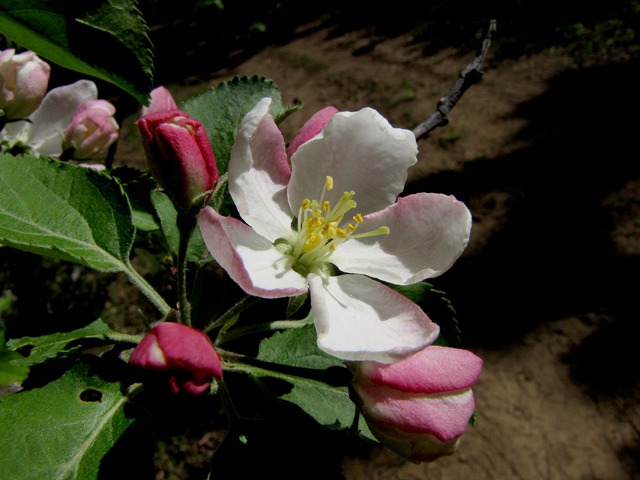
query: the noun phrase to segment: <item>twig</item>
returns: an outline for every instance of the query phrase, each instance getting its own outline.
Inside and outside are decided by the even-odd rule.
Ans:
[[[448,116],[450,112],[468,88],[472,85],[480,80],[483,74],[481,67],[490,47],[492,34],[496,31],[496,20],[491,20],[487,33],[483,41],[482,48],[480,52],[465,68],[460,74],[451,88],[438,102],[436,109],[426,120],[414,128],[413,132],[418,140],[426,137],[430,132],[438,127],[447,125],[449,121]]]

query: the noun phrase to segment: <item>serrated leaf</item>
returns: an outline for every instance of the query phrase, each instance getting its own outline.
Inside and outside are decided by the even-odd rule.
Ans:
[[[273,81],[259,76],[242,76],[221,84],[216,88],[192,98],[181,104],[180,108],[202,123],[209,137],[216,159],[219,173],[223,174],[227,172],[231,149],[234,143],[238,125],[246,113],[254,107],[258,101],[265,97],[271,97],[273,101],[270,110],[274,118],[281,119],[299,107],[283,106],[281,95]]]
[[[19,356],[11,362],[14,365],[33,365],[45,362],[45,361],[58,356],[70,353],[81,347],[77,345],[68,349],[68,345],[77,340],[90,338],[97,339],[107,339],[114,331],[109,328],[110,327],[99,318],[85,327],[68,332],[62,332],[36,337],[23,337],[7,341],[7,348],[14,351],[20,348],[28,346],[33,347],[30,352],[28,357]]]
[[[106,381],[98,376],[89,373],[89,367],[84,364],[78,364],[68,371],[63,376],[41,388],[16,393],[0,399],[0,417],[2,421],[0,432],[0,450],[4,453],[0,459],[0,469],[3,478],[12,479],[51,480],[98,479],[101,460],[118,439],[134,421],[125,414],[126,396],[122,395],[120,383]]]
[[[22,358],[22,356],[16,352],[13,352],[5,348],[5,331],[0,328],[0,386],[23,381],[27,376],[29,372],[29,368],[23,365],[18,365],[12,364],[12,361]]]
[[[346,429],[351,427],[356,413],[356,408],[349,395],[348,387],[344,386],[339,387],[331,386],[325,383],[296,375],[250,366],[243,366],[239,369],[253,376],[254,380],[262,382],[262,389],[270,390],[274,382],[278,385],[273,392],[282,400],[294,404],[311,417],[321,426],[337,429]],[[364,420],[360,417],[358,427],[360,436],[377,442],[369,430]]]
[[[314,324],[310,324],[302,327],[285,330],[281,332],[277,332],[270,337],[263,340],[260,344],[257,358],[267,362],[293,366],[297,367],[323,370],[332,367],[339,366],[343,366],[343,362],[338,358],[331,356],[320,350],[317,346],[317,337]]]
[[[52,0],[3,0],[0,4],[0,31],[20,45],[35,52],[40,56],[63,67],[113,83],[144,104],[148,104],[148,97],[153,84],[153,64],[152,45],[148,35],[148,27],[133,0],[86,0],[82,2],[67,2]]]
[[[7,154],[0,154],[0,243],[22,250],[46,256],[75,262],[100,271],[113,272],[130,270],[129,255],[133,241],[134,231],[128,199],[117,182],[109,176],[88,168],[78,167],[51,159],[26,156],[20,159]]]
[[[338,428],[346,428],[350,426],[355,414],[355,407],[349,396],[347,387],[334,387],[322,382],[288,373],[253,366],[243,365],[239,370],[252,375],[255,379],[263,382],[263,388],[271,390],[283,400],[296,404],[323,426],[332,426]]]

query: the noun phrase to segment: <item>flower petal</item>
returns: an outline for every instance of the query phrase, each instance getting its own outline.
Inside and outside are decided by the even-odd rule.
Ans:
[[[374,362],[363,362],[358,365],[362,374],[370,382],[386,386],[409,393],[439,393],[469,388],[477,382],[481,372],[483,361],[473,353],[467,350],[448,347],[430,345],[421,351],[409,357],[402,361],[391,364],[382,364]]]
[[[451,196],[432,193],[420,193],[399,198],[397,203],[379,212],[366,216],[357,231],[364,232],[374,230],[381,226],[387,226],[390,230],[390,234],[350,239],[338,247],[330,259],[342,271],[367,275],[395,284],[404,285],[435,277],[446,271],[462,253],[469,240],[471,225],[471,214],[465,205]]]
[[[295,153],[299,147],[301,145],[320,133],[326,124],[339,110],[332,106],[328,106],[315,113],[303,126],[295,137],[290,143],[286,150],[289,157]]]
[[[358,275],[344,275],[333,277],[324,277],[311,273],[308,277],[311,294],[311,304],[314,314],[319,348],[338,358],[355,361],[371,360],[383,363],[389,363],[403,359],[430,344],[438,337],[439,329],[417,305],[393,290],[367,277]]]
[[[242,219],[262,236],[273,242],[279,238],[291,239],[291,211],[287,203],[286,190],[291,175],[282,135],[269,112],[271,98],[264,98],[245,116],[239,127],[235,143],[232,149],[228,170],[229,180],[229,190]]]
[[[160,111],[170,111],[178,108],[174,98],[169,90],[163,86],[159,86],[150,91],[150,97],[148,106],[143,105],[141,108],[141,116]]]
[[[249,227],[237,219],[222,216],[210,207],[204,207],[199,214],[199,224],[203,239],[208,249],[219,264],[242,289],[248,294],[264,298],[277,298],[304,294],[308,289],[306,279],[291,269],[291,259],[280,252],[267,240],[259,235]]]
[[[291,158],[292,172],[288,195],[292,211],[297,212],[301,203],[305,198],[320,200],[326,176],[332,176],[334,180],[334,189],[325,195],[325,200],[329,200],[333,206],[345,191],[355,191],[354,199],[358,204],[357,211],[363,214],[374,212],[393,204],[405,185],[408,167],[416,163],[418,150],[414,134],[410,131],[392,127],[387,120],[370,107],[356,112],[341,112],[334,115],[325,126],[321,133],[299,147]]]
[[[427,433],[421,433],[415,434],[404,432],[384,422],[377,422],[364,416],[370,429],[374,436],[380,440],[384,445],[401,456],[414,462],[429,462],[437,459],[437,458],[455,453],[460,441],[460,436],[447,441],[438,440],[435,436]]]
[[[376,421],[387,423],[404,432],[411,433],[425,433],[433,435],[440,441],[447,441],[457,438],[464,433],[475,408],[474,396],[471,389],[466,389],[448,394],[427,394],[421,395],[403,392],[376,384],[364,383],[357,386],[357,393],[367,407],[367,414]]]
[[[77,107],[85,101],[97,99],[97,87],[94,82],[87,80],[80,80],[74,83],[55,88],[48,92],[38,107],[29,117],[32,124],[27,142],[39,154],[45,156],[59,156],[62,152],[62,141],[64,133],[72,118]]]

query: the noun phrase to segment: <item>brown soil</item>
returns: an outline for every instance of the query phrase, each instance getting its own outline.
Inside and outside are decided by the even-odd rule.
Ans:
[[[484,370],[475,390],[478,415],[477,425],[466,433],[456,454],[429,464],[408,464],[382,449],[367,457],[345,456],[343,466],[346,479],[640,479],[640,427],[638,359],[632,340],[638,315],[637,292],[640,222],[640,171],[634,139],[638,132],[623,115],[630,105],[638,106],[638,71],[631,63],[614,62],[580,66],[562,50],[548,50],[514,59],[496,59],[490,53],[482,80],[468,91],[450,115],[450,124],[421,141],[419,163],[411,169],[407,191],[431,191],[453,194],[467,203],[474,216],[472,239],[463,257],[434,284],[448,293],[463,327],[463,345],[484,358]],[[451,48],[429,55],[407,36],[380,38],[364,30],[335,35],[328,29],[304,31],[287,43],[266,48],[229,69],[213,72],[204,84],[199,77],[169,87],[179,101],[237,75],[261,75],[273,79],[287,103],[302,100],[306,106],[282,125],[288,139],[314,111],[330,103],[343,110],[373,106],[397,126],[412,128],[434,110],[437,101],[473,57],[475,52]],[[137,159],[138,151],[121,150],[115,160],[125,164]]]

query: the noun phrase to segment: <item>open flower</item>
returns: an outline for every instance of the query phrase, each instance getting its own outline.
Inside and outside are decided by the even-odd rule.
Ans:
[[[404,188],[408,168],[417,161],[416,138],[410,131],[394,128],[375,110],[368,108],[355,112],[327,112],[313,119],[313,125],[304,127],[307,138],[291,151],[291,168],[282,136],[269,112],[271,100],[265,97],[242,119],[231,155],[228,172],[229,190],[244,223],[234,218],[221,216],[211,208],[201,210],[199,220],[203,239],[215,259],[248,294],[266,298],[294,296],[310,292],[319,348],[341,359],[393,362],[422,349],[437,337],[439,329],[416,304],[371,277],[394,284],[406,285],[439,275],[449,268],[466,246],[470,231],[470,213],[463,203],[450,196],[427,193],[419,193],[395,200]]]
[[[211,194],[219,179],[215,157],[206,133],[200,121],[179,110],[159,110],[141,117],[136,123],[140,131],[147,159],[153,174],[162,188],[171,196],[178,207],[185,211],[201,208]]]
[[[25,120],[8,123],[0,134],[0,141],[6,144],[9,149],[16,147],[36,156],[43,156],[58,157],[62,154],[64,133],[70,123],[77,108],[85,101],[97,99],[98,93],[96,84],[89,80],[80,80],[71,84],[53,88],[47,93],[35,111]]]
[[[168,373],[171,392],[176,393],[182,391],[193,394],[199,394],[208,390],[213,378],[220,380],[222,376],[222,367],[220,359],[210,339],[203,331],[177,323],[169,322],[164,322],[153,327],[152,331],[145,336],[132,353],[128,362],[143,369]]]
[[[383,444],[400,455],[414,461],[430,461],[442,456],[454,453],[475,409],[475,403],[471,388],[478,380],[483,364],[481,359],[468,350],[437,346],[430,346],[404,360],[390,365],[373,362],[362,362],[354,366],[356,371],[353,384],[360,401],[360,408],[371,431]]]

